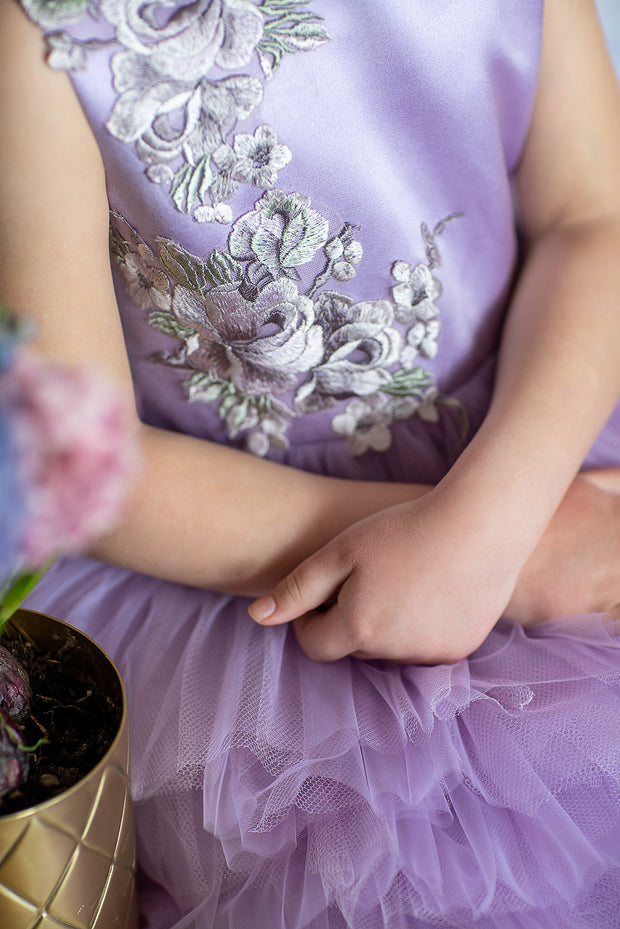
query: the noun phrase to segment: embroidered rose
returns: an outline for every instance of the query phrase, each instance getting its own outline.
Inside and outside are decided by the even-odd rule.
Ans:
[[[256,280],[261,278],[266,270],[273,278],[288,276],[295,279],[300,278],[296,268],[310,261],[326,242],[328,233],[328,220],[310,207],[310,198],[297,194],[287,194],[277,190],[266,192],[251,211],[243,215],[233,226],[229,239],[229,252],[238,260],[250,262],[249,276]]]
[[[242,75],[211,82],[205,79],[196,85],[178,80],[164,79],[153,69],[150,60],[131,52],[118,52],[113,59],[114,86],[119,96],[106,125],[111,134],[125,142],[136,141],[139,158],[147,165],[170,161],[182,154],[190,164],[196,164],[199,159],[214,152],[239,119],[247,117],[262,96],[262,87],[259,81]]]
[[[180,4],[164,0],[22,0],[31,17],[46,28],[77,20],[88,11],[93,19],[105,19],[115,31],[115,38],[81,39],[59,30],[48,33],[49,62],[54,68],[78,71],[87,68],[88,52],[116,40],[122,48],[110,58],[116,99],[105,126],[116,139],[135,144],[136,155],[146,167],[150,181],[167,186],[176,208],[200,222],[231,223],[233,212],[222,208],[243,184],[271,188],[292,157],[290,149],[278,141],[274,128],[266,125],[234,135],[239,122],[246,119],[263,97],[263,84],[270,79],[286,54],[313,50],[329,39],[320,17],[306,8],[310,0],[186,0]],[[342,282],[352,277],[352,264],[343,262],[336,272]],[[253,57],[260,65],[262,76],[243,73]],[[171,167],[169,172],[157,169],[164,164]]]
[[[334,398],[354,395],[363,396],[374,394],[392,381],[387,368],[398,361],[402,340],[400,333],[392,325],[394,316],[391,304],[386,300],[366,301],[356,304],[345,296],[330,291],[319,296],[315,304],[317,319],[324,331],[325,345],[324,361],[313,371],[312,379],[297,391],[296,400],[301,411],[308,412],[333,404]]]
[[[312,208],[308,196],[274,190],[266,192],[233,226],[226,245],[201,259],[170,239],[158,238],[159,257],[123,218],[113,214],[112,250],[134,303],[150,311],[149,323],[177,341],[177,349],[159,352],[159,361],[189,371],[185,385],[189,399],[212,405],[231,439],[242,438],[247,449],[260,456],[288,446],[287,432],[292,418],[339,406],[331,422],[335,432],[345,438],[353,455],[390,446],[392,423],[416,415],[430,423],[438,419],[437,404],[457,408],[464,426],[463,410],[458,401],[438,396],[434,374],[415,362],[418,355],[435,357],[440,326],[434,301],[440,289],[427,266],[397,262],[392,270],[399,283],[393,290],[401,303],[383,299],[357,301],[338,291],[324,289],[340,262],[359,263],[363,253],[352,225],[346,222],[337,235],[328,237],[328,221]],[[300,268],[314,260],[314,276],[302,294]],[[404,335],[394,322],[399,314],[414,315]]]
[[[102,14],[116,27],[118,40],[127,48],[149,58],[150,67],[161,77],[196,83],[215,65],[230,71],[246,65],[261,38],[263,30],[263,17],[251,0],[200,0],[182,5],[141,0],[100,0]]]
[[[187,340],[187,352],[193,366],[222,378],[229,379],[241,390],[249,394],[267,394],[283,392],[295,385],[300,374],[308,371],[321,360],[323,353],[323,335],[321,327],[316,324],[313,301],[298,293],[296,285],[290,280],[280,280],[266,286],[255,301],[250,301],[243,297],[237,284],[214,287],[201,297],[188,288],[176,286],[173,299],[173,311],[181,322],[194,330],[195,335]]]

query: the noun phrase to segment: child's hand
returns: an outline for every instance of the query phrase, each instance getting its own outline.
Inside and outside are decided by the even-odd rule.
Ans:
[[[296,634],[305,653],[318,661],[332,661],[347,655],[424,664],[457,661],[479,646],[501,615],[511,595],[520,565],[505,541],[508,534],[494,514],[476,508],[436,489],[418,500],[384,510],[353,525],[299,565],[270,594],[251,605],[251,617],[268,626],[296,620]]]
[[[598,614],[606,612],[620,618],[620,469],[609,468],[579,475],[572,484],[535,549],[521,571],[512,597],[505,612],[507,617],[524,625],[573,614]]]

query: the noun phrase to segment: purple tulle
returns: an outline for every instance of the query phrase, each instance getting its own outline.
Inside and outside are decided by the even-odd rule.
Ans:
[[[248,620],[245,602],[132,575],[85,560],[74,561],[70,573],[75,605],[68,614],[115,653],[124,677],[133,682],[132,731],[136,811],[146,892],[161,900],[151,926],[175,926],[183,914],[193,913],[197,922],[182,920],[177,926],[248,926],[257,910],[264,924],[296,929],[435,927],[612,927],[620,913],[620,756],[620,625],[603,616],[567,617],[529,630],[501,622],[472,657],[453,666],[415,667],[347,659],[331,665],[317,665],[302,654],[291,631],[281,627],[262,629]],[[48,584],[46,608],[67,602],[62,565]],[[89,620],[93,603],[98,603],[98,621]],[[167,889],[148,885],[149,874]]]

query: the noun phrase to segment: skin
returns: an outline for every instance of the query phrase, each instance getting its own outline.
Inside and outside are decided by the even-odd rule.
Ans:
[[[332,660],[347,654],[422,662],[458,660],[478,645],[504,611],[520,622],[533,622],[561,612],[601,611],[620,601],[617,472],[574,481],[578,468],[620,394],[620,374],[613,351],[620,334],[620,273],[615,269],[620,242],[620,104],[611,66],[606,59],[591,0],[548,0],[541,82],[533,124],[516,182],[529,256],[507,318],[495,397],[483,429],[439,486],[352,482],[304,473],[223,446],[146,426],[137,417],[108,258],[108,206],[100,154],[67,76],[44,65],[42,38],[12,0],[0,0],[0,236],[0,299],[37,322],[36,347],[49,358],[68,365],[97,365],[122,392],[143,463],[121,526],[97,545],[94,556],[130,569],[205,588],[265,598],[254,604],[250,615],[268,623],[295,621],[301,646],[317,660]],[[326,612],[315,608],[337,595],[337,603]],[[549,577],[558,579],[556,594],[549,594]],[[584,293],[590,313],[584,326]]]
[[[268,595],[251,605],[251,616],[269,624],[297,620],[297,636],[306,653],[319,660],[334,660],[345,655],[427,663],[459,660],[478,646],[509,606],[520,577],[595,438],[617,401],[620,383],[616,354],[620,330],[620,276],[617,259],[620,242],[620,110],[618,90],[605,50],[593,3],[588,0],[550,0],[546,6],[541,74],[532,125],[515,182],[527,248],[526,261],[505,321],[493,400],[479,432],[444,479],[424,497],[369,517],[349,528],[301,564]],[[584,327],[584,295],[591,295],[596,309]],[[326,601],[334,603],[329,610],[315,610]]]

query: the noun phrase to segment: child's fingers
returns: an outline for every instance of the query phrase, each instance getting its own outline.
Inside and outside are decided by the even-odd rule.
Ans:
[[[329,610],[309,613],[296,620],[294,624],[295,634],[302,649],[309,658],[319,662],[333,662],[351,654],[355,650],[350,638],[348,626],[343,620],[341,606],[336,602]]]
[[[288,622],[318,608],[331,598],[349,574],[343,567],[336,571],[335,562],[324,549],[307,559],[285,578],[269,593],[254,601],[249,608],[250,616],[256,621],[266,625],[274,625]]]

